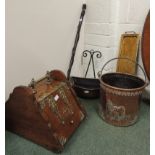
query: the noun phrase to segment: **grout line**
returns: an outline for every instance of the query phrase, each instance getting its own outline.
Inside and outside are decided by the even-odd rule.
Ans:
[[[133,25],[139,25],[140,26],[144,23],[134,23],[122,22],[118,23],[120,22],[117,23],[115,22],[111,23],[85,23],[85,25],[88,24],[94,25],[92,24],[96,25],[94,24],[112,24],[110,25],[115,24],[120,24]]]
[[[104,34],[92,33],[89,33],[85,32],[86,35],[96,35],[108,37],[114,37],[114,35],[111,35],[107,34],[108,35]]]
[[[92,22],[91,23],[89,22],[85,22],[85,24],[115,24],[115,22],[104,22],[106,23],[102,22],[94,22],[96,23]]]
[[[107,49],[111,48],[115,48],[117,46],[104,46],[92,44],[86,43],[84,43],[84,46],[87,45],[98,47],[109,48]]]

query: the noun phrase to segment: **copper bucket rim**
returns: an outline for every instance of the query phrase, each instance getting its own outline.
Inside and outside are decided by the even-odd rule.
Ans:
[[[99,78],[100,82],[100,86],[102,83],[103,85],[112,89],[123,91],[137,91],[142,90],[149,84],[141,78],[131,74],[118,72],[117,73],[113,72],[108,72],[110,73],[106,73],[100,76],[102,77]],[[140,87],[136,88],[121,88],[114,86],[112,86],[108,84],[101,79],[104,75],[109,75],[110,74],[114,74],[118,75],[116,74],[128,75],[136,78],[139,79],[144,82],[144,85]]]
[[[131,76],[139,79],[143,81],[144,83],[144,85],[140,87],[137,88],[123,89],[121,90],[127,90],[131,91],[129,90],[133,91],[135,89],[135,90],[144,88],[149,85],[149,80],[148,82],[146,74],[143,68],[140,64],[135,61],[130,59],[131,58],[125,57],[116,57],[114,58],[113,58],[106,62],[103,66],[101,70],[101,71],[98,72],[98,76],[101,83],[107,85],[109,87],[116,89],[120,89],[120,88],[112,86],[109,86],[111,85],[104,83],[106,82],[103,82],[101,78],[102,78],[102,76],[113,73],[114,74],[122,74]],[[111,72],[103,74],[102,73],[103,70],[108,63],[114,60],[118,60],[119,59],[125,59],[131,62],[136,64],[142,71],[144,75],[145,79],[144,81],[141,77],[133,75],[128,73],[116,72]]]

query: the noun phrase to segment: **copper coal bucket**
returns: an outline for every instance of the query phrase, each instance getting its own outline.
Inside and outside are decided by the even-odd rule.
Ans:
[[[140,98],[143,91],[146,86],[148,85],[146,81],[146,75],[142,67],[136,62],[127,58],[113,58],[106,63],[98,74],[100,81],[100,96],[99,113],[102,119],[104,120],[108,123],[117,126],[128,126],[133,124],[137,121],[139,113],[140,105]],[[136,76],[126,73],[115,72],[107,73],[102,75],[102,72],[105,67],[110,61],[111,61],[117,59],[126,59],[137,64],[141,69],[144,74],[145,78],[145,80],[142,79]]]

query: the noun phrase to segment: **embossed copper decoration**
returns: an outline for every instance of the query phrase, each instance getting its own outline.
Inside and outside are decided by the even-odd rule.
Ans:
[[[50,150],[57,152],[61,152],[64,148],[64,146],[75,131],[81,123],[86,117],[86,113],[84,109],[79,102],[70,84],[67,80],[66,76],[61,71],[57,70],[52,70],[54,71],[49,72],[42,78],[36,81],[33,79],[28,87],[26,86],[21,86],[15,87],[8,100],[6,103],[6,129],[17,134],[26,138]]]
[[[144,89],[147,85],[145,72],[144,71],[142,67],[137,63],[127,58],[113,58],[106,63],[98,74],[100,79],[100,97],[99,114],[103,120],[104,120],[108,123],[117,126],[128,126],[134,124],[137,120],[139,112],[140,104],[140,98],[142,93]],[[106,65],[111,61],[118,59],[125,59],[133,62],[138,66],[139,66],[144,74],[145,78],[145,81],[139,77],[129,74],[116,72],[118,73],[107,73],[102,75],[102,72]]]

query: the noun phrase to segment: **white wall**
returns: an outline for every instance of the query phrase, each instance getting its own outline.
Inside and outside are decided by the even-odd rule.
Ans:
[[[28,85],[32,77],[36,79],[41,78],[45,74],[47,70],[58,69],[62,70],[66,74],[68,67],[72,48],[76,32],[77,25],[79,21],[83,0],[64,0],[66,1],[58,0],[6,0],[6,81],[6,100],[12,91],[15,86],[24,85]],[[81,39],[78,46],[77,52],[83,50],[83,32],[81,32]],[[73,74],[80,74],[80,68],[78,65],[74,65]],[[76,58],[79,55],[77,53]]]
[[[142,35],[143,28],[145,20],[150,8],[150,1],[148,0],[119,0],[119,11],[117,31],[116,42],[117,44],[117,41],[119,45],[119,41],[118,41],[122,33],[126,31],[134,31],[139,34]],[[138,61],[141,66],[143,66],[141,55],[141,39],[140,41],[140,45],[139,52]],[[144,80],[144,76],[141,70],[138,67],[138,76],[141,76]],[[146,95],[149,91],[150,93],[150,90],[149,85],[146,89]]]
[[[142,34],[143,27],[145,20],[146,17],[150,7],[150,1],[148,0],[87,0],[87,5],[88,7],[86,15],[85,35],[84,44],[84,48],[88,50],[92,49],[99,50],[102,52],[103,56],[99,63],[98,59],[96,62],[97,71],[99,71],[105,63],[106,62],[111,58],[116,57],[118,56],[119,46],[121,34],[122,34],[127,31],[134,31],[137,33]],[[91,69],[88,74],[90,78],[91,77],[93,76],[92,71]],[[141,51],[139,51],[139,57],[140,63],[142,66],[141,58],[141,54],[140,56]],[[86,66],[87,60],[86,63],[82,66],[85,68]],[[140,73],[140,77],[142,73],[143,72]],[[140,45],[141,47],[141,42]]]
[[[88,50],[92,49],[101,51],[102,53],[102,58],[100,59],[96,59],[96,65],[95,63],[96,69],[96,73],[100,70],[104,63],[112,57],[113,57],[114,54],[116,50],[115,38],[116,34],[116,30],[117,10],[117,1],[115,0],[87,0],[87,5],[88,7],[86,15],[85,34],[84,46],[85,50],[88,49]],[[93,76],[92,71],[91,69],[88,73],[88,76],[91,77]],[[83,67],[86,68],[86,65],[88,64],[84,64]]]
[[[116,39],[118,40],[121,34],[125,32],[126,31],[136,31],[134,32],[142,34],[143,26],[150,7],[150,1],[148,0],[119,0],[118,5],[119,5],[118,16],[118,21],[117,34],[118,34]]]
[[[46,72],[46,70],[59,69],[66,73],[68,68],[72,47],[73,45],[82,4],[84,0],[68,0],[64,1],[56,0],[11,0],[13,1],[6,0],[6,99],[8,98],[9,94],[15,86],[22,85],[27,85],[33,76],[36,79],[42,77]],[[96,72],[98,72],[106,61],[113,57],[117,56],[118,52],[119,42],[121,34],[127,31],[134,31],[141,34],[145,18],[149,9],[149,0],[87,0],[86,18],[84,27],[82,28],[80,40],[76,54],[72,75],[83,76],[85,71],[88,59],[81,68],[80,62],[81,58],[81,52],[85,49],[91,50],[89,49],[99,50],[102,52],[103,56],[101,60],[97,59],[94,61],[97,68]],[[90,70],[88,76],[91,77],[93,76],[92,70]],[[81,70],[83,71],[83,75],[81,75]]]

